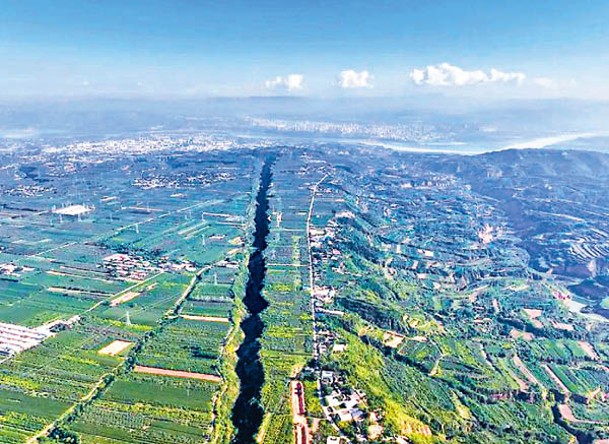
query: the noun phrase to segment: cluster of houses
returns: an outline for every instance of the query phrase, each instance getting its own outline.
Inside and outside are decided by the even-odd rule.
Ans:
[[[149,261],[140,258],[121,253],[116,253],[111,255],[104,257],[103,262],[106,269],[114,276],[120,279],[130,281],[140,281],[146,279],[147,276],[159,270]]]
[[[52,187],[37,185],[19,185],[19,186],[5,190],[3,190],[3,193],[10,196],[14,196],[29,197],[40,196],[47,192],[52,192],[56,190]],[[20,181],[20,179],[15,178]]]
[[[326,416],[332,418],[337,422],[363,422],[368,416],[365,410],[366,400],[366,396],[364,392],[358,390],[354,390],[349,387],[344,377],[338,372],[327,370],[321,371],[321,382],[323,387],[328,388],[332,388],[330,394],[326,395],[322,404],[322,408]]]
[[[34,268],[19,265],[12,263],[2,263],[0,266],[0,275],[7,276],[15,277],[19,277],[23,273],[29,272],[34,270]]]
[[[153,175],[149,177],[144,177],[136,178],[133,182],[133,186],[146,190],[150,189],[163,188],[177,189],[182,188],[196,186],[202,186],[209,185],[213,183],[221,182],[231,180],[235,177],[229,173],[225,172],[218,172],[213,174],[208,173],[204,174],[192,175],[181,174],[169,176],[161,175]]]
[[[52,321],[49,323],[40,328],[54,333],[70,329],[80,322],[81,318],[79,315],[76,315],[66,320],[61,319]]]
[[[103,262],[106,269],[114,276],[120,279],[128,281],[141,281],[145,279],[150,275],[161,271],[174,272],[180,272],[184,271],[191,272],[195,272],[196,268],[195,264],[187,260],[177,261],[171,261],[166,258],[162,258],[154,262],[132,255],[121,253],[114,253],[114,254],[104,257]]]
[[[317,349],[320,357],[321,356],[329,352],[335,353],[339,353],[344,351],[347,346],[346,344],[337,342],[337,338],[335,334],[330,330],[324,328],[320,328],[317,332]]]

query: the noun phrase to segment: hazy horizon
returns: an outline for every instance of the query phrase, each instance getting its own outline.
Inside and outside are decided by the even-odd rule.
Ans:
[[[562,0],[551,2],[488,2],[476,0],[465,2],[440,1],[425,5],[415,1],[347,2],[308,2],[306,6],[275,1],[181,2],[106,1],[101,4],[59,0],[55,2],[5,0],[0,11],[0,58],[4,66],[4,75],[0,77],[0,98],[128,96],[148,98],[218,96],[238,97],[286,95],[321,97],[378,97],[420,95],[439,92],[450,97],[539,99],[561,97],[609,100],[609,90],[604,78],[609,66],[609,3],[599,0],[578,3]]]

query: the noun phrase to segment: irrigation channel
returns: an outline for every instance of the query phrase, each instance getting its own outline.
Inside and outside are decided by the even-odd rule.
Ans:
[[[244,301],[248,314],[239,325],[244,333],[244,339],[237,352],[238,360],[236,366],[236,372],[240,380],[240,392],[233,408],[232,420],[236,429],[236,433],[233,444],[252,444],[256,442],[256,436],[262,423],[264,412],[261,402],[261,391],[264,381],[264,372],[260,356],[260,338],[264,329],[264,325],[260,315],[268,306],[268,302],[263,298],[263,292],[266,267],[264,253],[267,246],[267,236],[269,232],[270,221],[268,212],[269,208],[268,192],[271,184],[274,158],[270,157],[265,160],[261,173],[260,183],[256,199],[256,208],[254,220],[255,226],[253,245],[253,251],[249,258],[248,267],[249,274]]]

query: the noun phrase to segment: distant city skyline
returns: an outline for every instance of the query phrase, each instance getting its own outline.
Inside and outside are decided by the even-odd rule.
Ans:
[[[483,98],[539,98],[560,97],[609,99],[609,87],[605,81],[609,60],[609,1],[437,1],[432,3],[409,1],[362,2],[316,1],[297,4],[275,1],[173,1],[116,1],[92,2],[84,1],[0,0],[0,98],[25,97],[187,97],[285,95],[320,97],[378,97],[435,93]]]

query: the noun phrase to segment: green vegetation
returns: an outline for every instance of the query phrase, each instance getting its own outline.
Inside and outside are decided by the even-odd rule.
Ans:
[[[582,213],[576,226],[552,215],[548,184],[558,182],[560,199],[572,215],[575,200],[553,175],[530,189],[519,175],[502,184],[510,189],[508,197],[486,188],[493,174],[466,183],[467,160],[457,169],[437,159],[346,147],[338,150],[311,148],[279,149],[269,193],[270,219],[263,295],[269,305],[262,313],[261,360],[265,375],[261,401],[265,416],[257,440],[268,443],[293,444],[295,439],[290,382],[296,379],[304,385],[300,423],[310,428],[313,443],[325,443],[332,435],[371,442],[456,443],[570,443],[609,439],[609,330],[601,315],[608,308],[606,295],[599,293],[607,281],[606,263],[589,243],[605,234]],[[38,164],[44,183],[19,175],[10,162],[0,173],[0,191],[7,198],[0,215],[0,321],[50,333],[42,342],[0,362],[0,443],[17,444],[36,437],[40,443],[125,444],[130,443],[229,444],[236,434],[231,417],[240,386],[235,368],[243,334],[238,326],[247,314],[243,305],[260,164],[258,151],[205,153],[179,152],[150,157],[142,155],[45,159]],[[82,200],[88,210],[77,216],[61,215],[57,210]],[[513,209],[522,206],[536,215],[524,229]],[[574,307],[570,290],[584,296],[587,308]],[[113,343],[126,348],[111,353]]]

